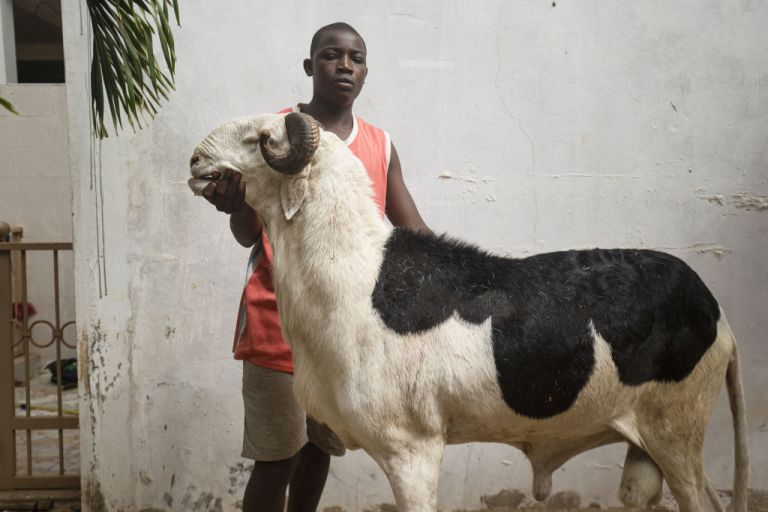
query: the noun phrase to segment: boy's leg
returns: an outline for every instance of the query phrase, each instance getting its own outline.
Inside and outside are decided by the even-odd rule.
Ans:
[[[293,477],[300,460],[299,452],[307,443],[306,416],[294,399],[292,392],[292,375],[263,368],[244,361],[243,370],[243,397],[245,413],[245,426],[242,456],[256,461],[247,485],[243,501],[243,512],[282,512],[285,499],[286,488]]]
[[[306,422],[307,435],[309,442],[301,449],[297,466],[289,487],[288,512],[315,512],[319,503],[326,481],[330,464],[330,456],[343,456],[346,450],[342,442],[327,426],[307,417]]]
[[[316,512],[326,481],[330,464],[330,455],[319,448],[313,442],[308,442],[301,450],[298,455],[298,459],[289,488],[288,512]]]
[[[279,461],[265,462],[256,461],[246,487],[243,499],[243,512],[283,512],[287,487],[298,465],[299,453],[291,458]]]

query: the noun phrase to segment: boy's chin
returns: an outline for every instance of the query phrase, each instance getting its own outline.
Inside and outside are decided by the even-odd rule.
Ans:
[[[345,91],[333,90],[323,96],[327,103],[337,108],[344,108],[352,105],[358,96],[360,92],[359,90]]]

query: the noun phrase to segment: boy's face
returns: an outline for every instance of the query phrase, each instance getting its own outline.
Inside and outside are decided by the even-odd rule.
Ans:
[[[313,78],[313,91],[315,96],[337,107],[346,107],[352,104],[361,91],[367,72],[365,45],[361,38],[351,32],[334,30],[323,34],[319,40],[315,51],[311,58],[304,61],[305,72]]]

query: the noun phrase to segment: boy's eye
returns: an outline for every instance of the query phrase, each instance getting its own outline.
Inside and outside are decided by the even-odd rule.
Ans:
[[[335,52],[327,52],[323,54],[322,53],[321,57],[328,60],[332,60],[332,59],[336,58],[336,56]]]

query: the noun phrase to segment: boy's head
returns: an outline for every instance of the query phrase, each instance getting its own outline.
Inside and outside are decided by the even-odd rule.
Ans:
[[[361,90],[368,70],[366,61],[367,53],[365,42],[356,30],[346,23],[338,22],[320,28],[313,36],[310,48],[310,57],[303,62],[306,74],[312,77],[314,97],[323,102],[338,108],[351,106]]]
[[[324,36],[328,35],[334,32],[339,33],[347,33],[357,37],[362,44],[364,51],[365,49],[365,43],[361,35],[350,25],[344,22],[336,22],[322,27],[316,31],[311,41],[310,50],[310,58],[312,57],[318,48]]]

